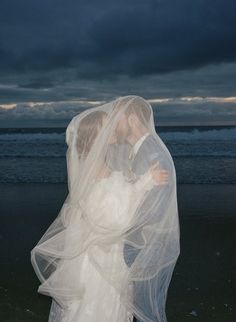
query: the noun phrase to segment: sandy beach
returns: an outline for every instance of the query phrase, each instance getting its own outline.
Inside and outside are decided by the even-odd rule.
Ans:
[[[236,193],[236,186],[223,184],[185,184],[177,186],[178,201],[181,235],[181,253],[176,265],[169,289],[166,309],[168,322],[200,321],[205,322],[231,322],[236,321],[236,313],[233,304],[234,299],[233,280],[236,260],[233,251],[236,240],[236,203],[235,199]],[[47,322],[51,302],[51,298],[37,293],[39,282],[30,263],[30,251],[57,215],[67,195],[67,188],[65,184],[4,184],[0,184],[1,194],[0,234],[1,262],[0,289],[0,322],[20,321],[25,322],[30,321]]]

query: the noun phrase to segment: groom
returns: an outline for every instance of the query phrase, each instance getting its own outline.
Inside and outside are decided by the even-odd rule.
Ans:
[[[156,140],[145,124],[146,124],[150,121],[151,113],[150,107],[147,104],[143,99],[139,97],[139,102],[132,107],[132,101],[130,104],[125,110],[118,122],[116,130],[117,142],[119,144],[127,144],[131,146],[131,148],[127,157],[128,159],[126,163],[125,163],[134,174],[141,175],[147,171],[153,163],[159,162],[160,166],[158,181],[159,184],[164,184],[168,171],[162,168],[162,154]],[[125,244],[124,247],[124,260],[129,267],[133,262],[138,253],[134,254],[134,251],[130,252],[129,250],[132,250],[132,246]],[[158,192],[159,186],[155,186],[148,195],[146,200],[148,201],[148,198],[152,198],[152,194]],[[145,297],[141,282],[135,284],[134,287],[141,289],[141,296]],[[140,297],[137,303],[145,303]],[[133,322],[138,321],[134,316]],[[131,253],[133,258],[129,258]],[[145,154],[145,160],[142,158]],[[136,235],[140,232],[134,232]],[[163,206],[165,206],[164,202]]]

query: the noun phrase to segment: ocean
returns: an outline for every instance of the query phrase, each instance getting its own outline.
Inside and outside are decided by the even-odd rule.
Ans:
[[[205,126],[161,127],[159,126],[156,131],[166,145],[170,152],[175,164],[177,180],[178,184],[212,184],[232,184],[236,183],[236,126]],[[65,140],[65,132],[66,128],[19,128],[5,129],[1,128],[0,133],[0,183],[67,183],[66,153],[67,147]]]

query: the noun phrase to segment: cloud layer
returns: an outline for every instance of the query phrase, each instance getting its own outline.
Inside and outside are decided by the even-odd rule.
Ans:
[[[25,0],[20,1],[16,0],[7,1],[3,0],[0,4],[0,91],[1,116],[19,117],[21,115],[43,118],[54,116],[54,118],[71,117],[71,101],[88,101],[84,106],[89,106],[89,101],[106,101],[122,95],[137,94],[147,99],[174,98],[175,105],[181,110],[177,100],[181,97],[236,97],[235,89],[236,77],[236,2],[232,0],[222,1],[198,0],[194,1],[184,0],[179,1],[171,0],[123,0],[119,1],[107,0],[94,1],[74,0],[43,0],[39,1]],[[29,102],[43,102],[47,104],[32,108]],[[15,108],[11,109],[6,108],[7,104],[15,104]],[[222,101],[222,111],[226,111],[226,102]],[[69,102],[60,110],[65,101]],[[165,108],[166,117],[170,116]],[[204,103],[209,105],[209,101],[205,100]],[[53,108],[48,102],[53,102]],[[189,114],[190,109],[184,111]],[[79,102],[76,108],[80,108]]]
[[[156,125],[172,125],[177,124],[181,125],[194,124],[233,124],[233,122],[236,118],[236,97],[226,98],[220,98],[214,97],[210,98],[194,97],[181,97],[183,98],[156,99],[149,100],[154,112],[154,118]],[[66,127],[72,117],[76,115],[85,109],[100,105],[105,104],[105,101],[94,102],[74,101],[67,101],[65,102],[47,102],[49,103],[34,102],[11,104],[0,105],[0,120],[4,127],[27,126],[31,125],[32,126],[59,126]]]

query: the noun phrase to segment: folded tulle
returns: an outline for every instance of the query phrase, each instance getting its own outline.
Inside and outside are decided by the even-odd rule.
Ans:
[[[82,279],[80,278],[81,274],[83,268],[84,254],[79,256],[72,259],[60,260],[60,261],[55,270],[39,287],[38,290],[39,293],[53,297],[63,309],[68,308],[75,300],[77,301],[82,300],[85,292],[85,286]]]
[[[101,234],[92,230],[88,222],[77,212],[77,217],[70,216],[70,222],[68,226],[63,225],[64,221],[57,219],[56,223],[57,227],[57,233],[44,235],[35,247],[31,250],[31,261],[37,275],[41,283],[38,289],[39,293],[52,297],[64,309],[68,308],[75,301],[81,301],[84,297],[87,283],[89,284],[92,275],[96,275],[98,279],[102,278],[116,289],[119,295],[123,291],[128,279],[128,268],[124,262],[123,253],[123,242],[117,242],[116,236]],[[72,211],[73,207],[69,209]]]

